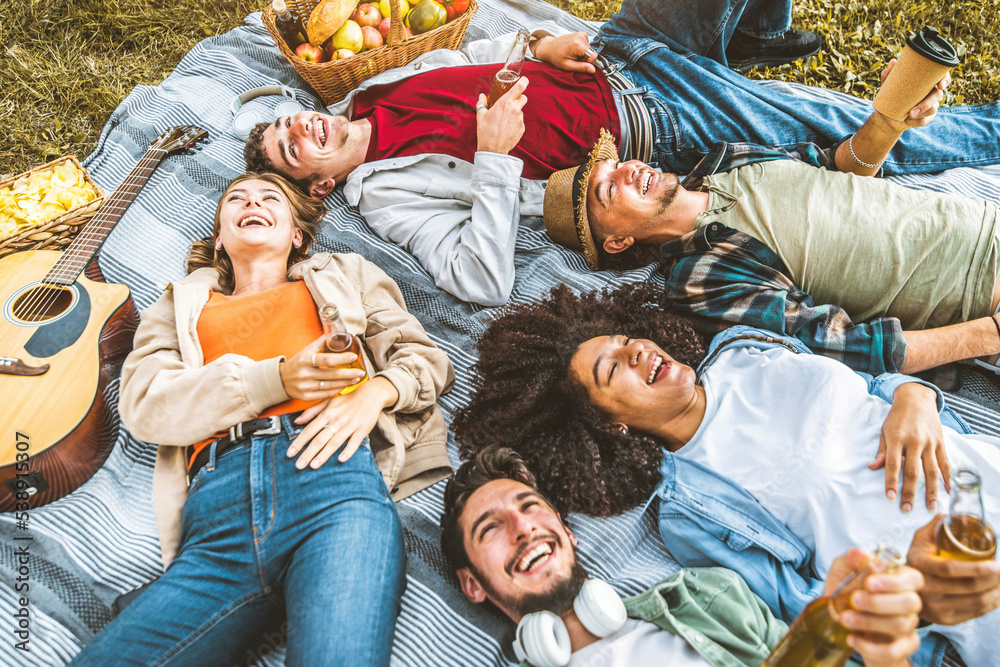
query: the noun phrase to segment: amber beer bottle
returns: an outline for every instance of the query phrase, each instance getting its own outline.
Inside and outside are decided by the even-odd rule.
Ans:
[[[275,26],[284,39],[289,48],[294,51],[295,49],[306,41],[305,34],[305,30],[299,17],[291,10],[287,6],[285,0],[273,0],[272,5],[275,15]]]
[[[936,539],[939,556],[956,560],[969,561],[980,561],[991,560],[995,558],[997,542],[994,531],[986,521],[981,492],[981,478],[977,471],[967,467],[957,468],[952,477],[951,505],[948,517],[941,521],[937,529]]]
[[[849,631],[834,619],[834,614],[838,614],[850,608],[849,600],[852,593],[863,588],[865,579],[872,574],[892,572],[904,564],[906,559],[892,546],[883,542],[865,567],[848,575],[833,594],[822,596],[808,604],[762,664],[762,667],[843,667],[854,651],[847,642]]]
[[[327,303],[320,307],[319,314],[324,334],[324,346],[323,351],[329,353],[354,353],[356,357],[355,361],[336,367],[343,368],[354,368],[365,373],[357,383],[342,390],[341,395],[351,393],[369,378],[364,363],[364,358],[360,341],[355,335],[349,333],[340,315],[338,307],[332,303]]]
[[[517,32],[514,44],[508,55],[504,65],[495,75],[488,97],[487,108],[492,107],[499,98],[512,88],[519,78],[527,51],[530,34],[527,30],[522,29]]]

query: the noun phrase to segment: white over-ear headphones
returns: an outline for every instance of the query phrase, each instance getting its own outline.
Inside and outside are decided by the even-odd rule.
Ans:
[[[297,101],[293,90],[283,85],[273,85],[253,89],[240,95],[233,100],[231,107],[233,118],[232,131],[234,135],[243,141],[246,141],[251,130],[258,124],[270,120],[261,116],[257,112],[251,109],[240,109],[244,104],[258,97],[274,95],[282,95],[291,99],[279,103],[274,112],[274,119],[284,116],[292,116],[302,111],[303,107]]]
[[[518,624],[513,647],[518,660],[525,660],[535,667],[563,667],[569,664],[572,652],[568,632],[561,618],[552,612],[542,611],[524,616]],[[617,592],[606,582],[595,579],[588,579],[574,600],[573,608],[580,621],[589,632],[601,638],[611,635],[623,626],[627,618],[625,606]]]

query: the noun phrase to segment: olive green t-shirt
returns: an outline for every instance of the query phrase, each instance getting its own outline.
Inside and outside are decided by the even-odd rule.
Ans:
[[[989,315],[998,271],[997,207],[991,203],[961,196],[909,189],[878,179],[819,169],[789,159],[754,164],[705,178],[710,207],[697,218],[696,228],[715,221],[757,238],[774,251],[787,266],[795,283],[819,304],[837,304],[858,322],[888,315],[898,318],[905,329],[936,327]]]

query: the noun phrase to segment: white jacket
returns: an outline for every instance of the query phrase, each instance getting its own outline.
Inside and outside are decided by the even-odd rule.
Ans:
[[[344,193],[349,203],[357,207],[372,229],[382,238],[401,246],[418,259],[440,288],[464,300],[490,307],[506,303],[514,283],[514,248],[520,216],[541,215],[545,182],[521,178],[524,163],[517,157],[477,151],[473,163],[441,154],[426,154],[364,163],[347,176]],[[432,69],[503,62],[513,42],[514,32],[492,40],[477,40],[458,50],[439,49],[425,54],[404,67],[396,68],[365,81],[345,99],[329,108],[330,114],[352,115],[354,94],[371,86],[395,82]],[[548,22],[534,34],[564,34],[567,30]]]

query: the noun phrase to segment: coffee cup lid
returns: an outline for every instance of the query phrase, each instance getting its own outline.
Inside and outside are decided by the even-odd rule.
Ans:
[[[942,65],[953,67],[959,64],[956,50],[934,27],[925,25],[920,31],[911,34],[907,40],[907,45],[919,54],[927,59]]]

